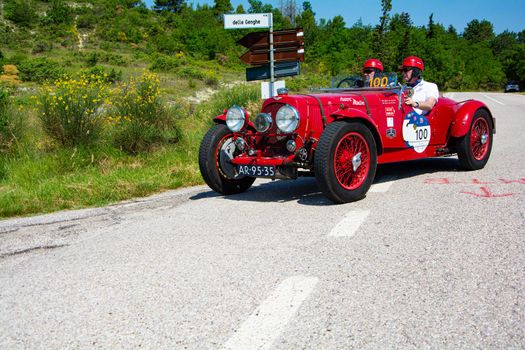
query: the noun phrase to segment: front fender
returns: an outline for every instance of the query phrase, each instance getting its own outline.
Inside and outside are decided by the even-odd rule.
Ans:
[[[379,155],[383,153],[383,147],[381,139],[379,134],[378,127],[377,123],[368,115],[362,111],[357,109],[349,108],[340,109],[332,113],[329,117],[330,122],[338,120],[342,120],[357,121],[361,122],[369,128],[372,133],[376,143],[378,154]]]
[[[218,124],[226,124],[226,114],[224,113],[213,118],[213,121]],[[256,130],[252,122],[250,120],[248,115],[247,119],[248,121],[247,125],[247,129],[248,129],[254,132]]]
[[[483,102],[475,100],[468,100],[456,111],[455,116],[451,130],[450,136],[455,137],[461,137],[465,136],[468,132],[470,128],[471,122],[473,118],[475,113],[480,109],[485,109],[489,113],[492,124],[493,131],[495,134],[495,119],[488,108]]]
[[[213,118],[213,121],[216,123],[226,124],[226,114],[222,114],[220,115],[219,115]]]

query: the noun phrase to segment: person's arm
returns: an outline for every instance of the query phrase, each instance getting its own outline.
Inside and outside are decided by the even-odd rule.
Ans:
[[[428,96],[426,100],[422,101],[414,101],[411,97],[405,98],[405,104],[412,106],[414,108],[419,109],[425,111],[430,111],[434,107],[438,100],[439,96],[439,92],[436,84],[432,83],[428,83],[427,88],[427,92],[426,96]]]
[[[415,101],[411,98],[410,97],[406,99],[405,100],[405,104],[412,106],[414,108],[426,111],[430,111],[435,105],[437,103],[437,99],[433,98],[435,97],[430,97],[426,99],[427,100],[421,102]]]

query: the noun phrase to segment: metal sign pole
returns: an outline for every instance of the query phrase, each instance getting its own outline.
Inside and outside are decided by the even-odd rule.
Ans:
[[[272,97],[275,95],[273,94],[274,88],[275,77],[274,56],[274,52],[273,31],[273,13],[269,13],[269,22],[270,26],[269,33],[269,38],[270,60],[270,82],[269,86],[270,90],[269,96]]]

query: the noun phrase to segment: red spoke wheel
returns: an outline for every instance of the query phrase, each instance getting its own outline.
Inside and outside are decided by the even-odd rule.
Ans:
[[[355,201],[364,198],[374,179],[377,165],[377,153],[375,139],[367,126],[359,122],[337,121],[328,125],[321,136],[315,153],[314,166],[317,182],[321,190],[328,198],[337,203],[343,203]]]
[[[230,161],[235,155],[236,151],[232,136],[232,132],[223,124],[217,124],[210,129],[204,137],[201,143],[199,151],[199,166],[202,177],[208,186],[215,191],[226,195],[240,193],[246,191],[256,179],[252,177],[239,177],[234,165]]]
[[[483,168],[488,161],[492,149],[493,131],[492,122],[487,111],[483,109],[480,109],[474,114],[469,131],[466,135],[459,140],[457,148],[458,157],[461,167],[467,170],[477,170]]]
[[[348,190],[354,190],[362,185],[366,179],[370,168],[370,151],[367,143],[365,139],[361,134],[354,132],[346,134],[339,142],[334,153],[334,171],[339,184],[344,188]]]
[[[483,118],[477,118],[473,123],[471,131],[470,143],[474,159],[479,160],[477,161],[484,159],[489,149],[489,145],[488,138],[490,137],[489,128],[487,121]]]

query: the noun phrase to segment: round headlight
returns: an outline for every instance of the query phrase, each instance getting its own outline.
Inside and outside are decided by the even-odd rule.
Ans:
[[[291,133],[296,130],[299,124],[299,120],[300,120],[298,111],[294,107],[290,105],[286,104],[279,109],[276,115],[276,122],[277,126],[282,132],[287,133]]]
[[[254,125],[255,129],[259,132],[265,132],[271,127],[272,123],[272,119],[270,114],[265,113],[261,113],[256,116],[256,117],[254,121]]]
[[[237,132],[241,130],[244,126],[246,118],[245,112],[244,111],[241,107],[234,105],[228,111],[226,115],[226,123],[229,129],[233,132]]]

